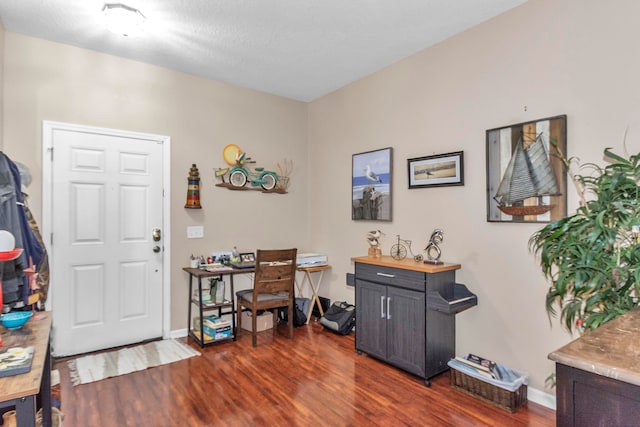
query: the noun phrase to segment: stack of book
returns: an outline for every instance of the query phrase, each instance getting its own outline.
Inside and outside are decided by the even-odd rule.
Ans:
[[[203,325],[204,341],[224,339],[231,337],[231,326],[228,320],[212,315],[204,318]],[[200,333],[200,318],[196,316],[193,320],[193,331],[198,337]]]
[[[468,354],[466,357],[460,356],[455,357],[455,360],[464,364],[469,367],[474,369],[478,374],[487,378],[498,380],[503,380],[502,375],[495,362],[491,360],[472,354]]]

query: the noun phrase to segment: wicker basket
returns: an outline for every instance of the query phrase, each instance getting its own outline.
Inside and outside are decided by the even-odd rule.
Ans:
[[[468,375],[453,368],[450,369],[452,387],[453,387],[486,401],[513,413],[523,406],[527,401],[527,385],[523,384],[513,392],[496,386]]]

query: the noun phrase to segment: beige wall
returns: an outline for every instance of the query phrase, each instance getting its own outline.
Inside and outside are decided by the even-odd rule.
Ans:
[[[423,248],[433,228],[444,228],[443,260],[462,263],[457,279],[478,294],[480,305],[457,316],[457,353],[476,352],[530,373],[532,387],[541,390],[553,367],[546,355],[570,339],[555,319],[550,327],[544,307],[546,284],[526,243],[540,225],[486,223],[485,129],[561,114],[568,114],[568,151],[582,160],[600,162],[602,150],[609,145],[621,152],[624,129],[630,125],[629,152],[640,148],[640,90],[635,82],[640,74],[638,50],[640,5],[633,0],[618,0],[615,5],[601,0],[530,0],[525,5],[307,105],[118,58],[5,32],[3,113],[5,151],[33,169],[32,209],[41,218],[41,120],[53,120],[168,135],[172,137],[172,328],[186,328],[186,279],[180,271],[188,254],[233,246],[249,249],[264,246],[297,245],[301,250],[326,252],[333,267],[320,293],[333,300],[353,300],[353,289],[345,286],[345,273],[354,271],[349,257],[366,254],[365,232],[377,227],[387,234],[381,242],[386,253],[396,233],[414,241],[414,248]],[[351,154],[389,146],[394,148],[393,222],[351,222],[350,201]],[[238,193],[214,187],[211,169],[222,165],[221,150],[228,143],[237,143],[267,167],[287,157],[296,162],[291,193],[284,196]],[[407,190],[406,158],[460,150],[465,154],[465,186]],[[188,167],[196,161],[202,174],[202,211],[183,210]],[[207,240],[186,240],[186,225],[205,225]],[[569,191],[569,207],[574,210],[577,202],[574,193]]]
[[[31,167],[34,183],[31,189],[30,205],[37,219],[41,221],[42,121],[49,120],[171,136],[171,240],[172,329],[186,328],[187,308],[187,275],[181,271],[191,253],[208,254],[215,250],[230,249],[235,245],[240,250],[254,251],[258,247],[296,246],[303,250],[307,249],[307,132],[305,104],[136,62],[7,32],[5,38],[4,132],[5,150],[13,159]],[[213,168],[225,166],[221,151],[229,143],[236,143],[264,167],[271,169],[285,158],[294,160],[295,169],[289,194],[263,194],[251,191],[233,191],[214,186]],[[184,209],[189,168],[195,162],[201,173],[201,210]],[[186,228],[190,225],[204,225],[205,239],[186,240]]]
[[[475,352],[531,374],[530,385],[542,391],[545,378],[555,369],[546,355],[570,339],[554,318],[551,328],[545,309],[546,284],[526,243],[541,224],[486,223],[485,129],[561,114],[568,115],[568,153],[585,161],[601,162],[603,148],[611,146],[622,153],[622,140],[626,125],[632,125],[630,152],[640,148],[638,123],[640,104],[640,57],[638,53],[640,2],[624,0],[611,3],[599,0],[530,0],[525,5],[309,104],[310,185],[314,195],[310,209],[311,241],[330,255],[333,267],[330,299],[354,299],[353,289],[345,287],[344,273],[354,271],[349,257],[366,254],[368,246],[364,236],[369,229],[380,228],[386,235],[381,244],[387,254],[396,234],[413,241],[413,248],[424,248],[433,228],[444,228],[443,260],[463,264],[456,278],[478,295],[480,305],[457,316],[457,353]],[[393,222],[351,222],[350,199],[351,154],[393,146]],[[465,186],[408,190],[406,159],[461,150],[465,153]],[[569,209],[575,211],[577,200],[570,186]]]

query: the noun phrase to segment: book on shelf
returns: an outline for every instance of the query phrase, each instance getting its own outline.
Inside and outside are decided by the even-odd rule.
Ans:
[[[33,358],[34,347],[30,347],[17,347],[9,348],[5,351],[0,352],[0,377],[6,377],[30,372]]]
[[[204,339],[201,338],[199,330],[192,330],[192,333],[199,339],[204,342],[216,341],[230,338],[231,337],[231,333],[230,328],[224,328],[227,330],[223,331],[217,332],[214,337],[206,333],[203,334],[204,338]]]
[[[204,319],[203,325],[210,328],[216,329],[218,328],[230,326],[230,321],[216,316],[206,316]],[[193,325],[194,329],[199,329],[200,325],[200,317],[193,317]]]
[[[229,326],[230,324],[231,323],[227,320],[216,316],[207,316],[204,321],[206,326],[207,325],[214,328],[218,328],[224,326]]]

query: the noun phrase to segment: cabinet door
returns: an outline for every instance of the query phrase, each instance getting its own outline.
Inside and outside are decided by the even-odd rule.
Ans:
[[[386,360],[386,287],[381,285],[362,280],[356,279],[356,349],[365,352],[370,355]]]
[[[387,318],[387,358],[388,362],[411,373],[424,377],[425,371],[425,297],[424,293],[389,286],[387,290],[388,305]]]

